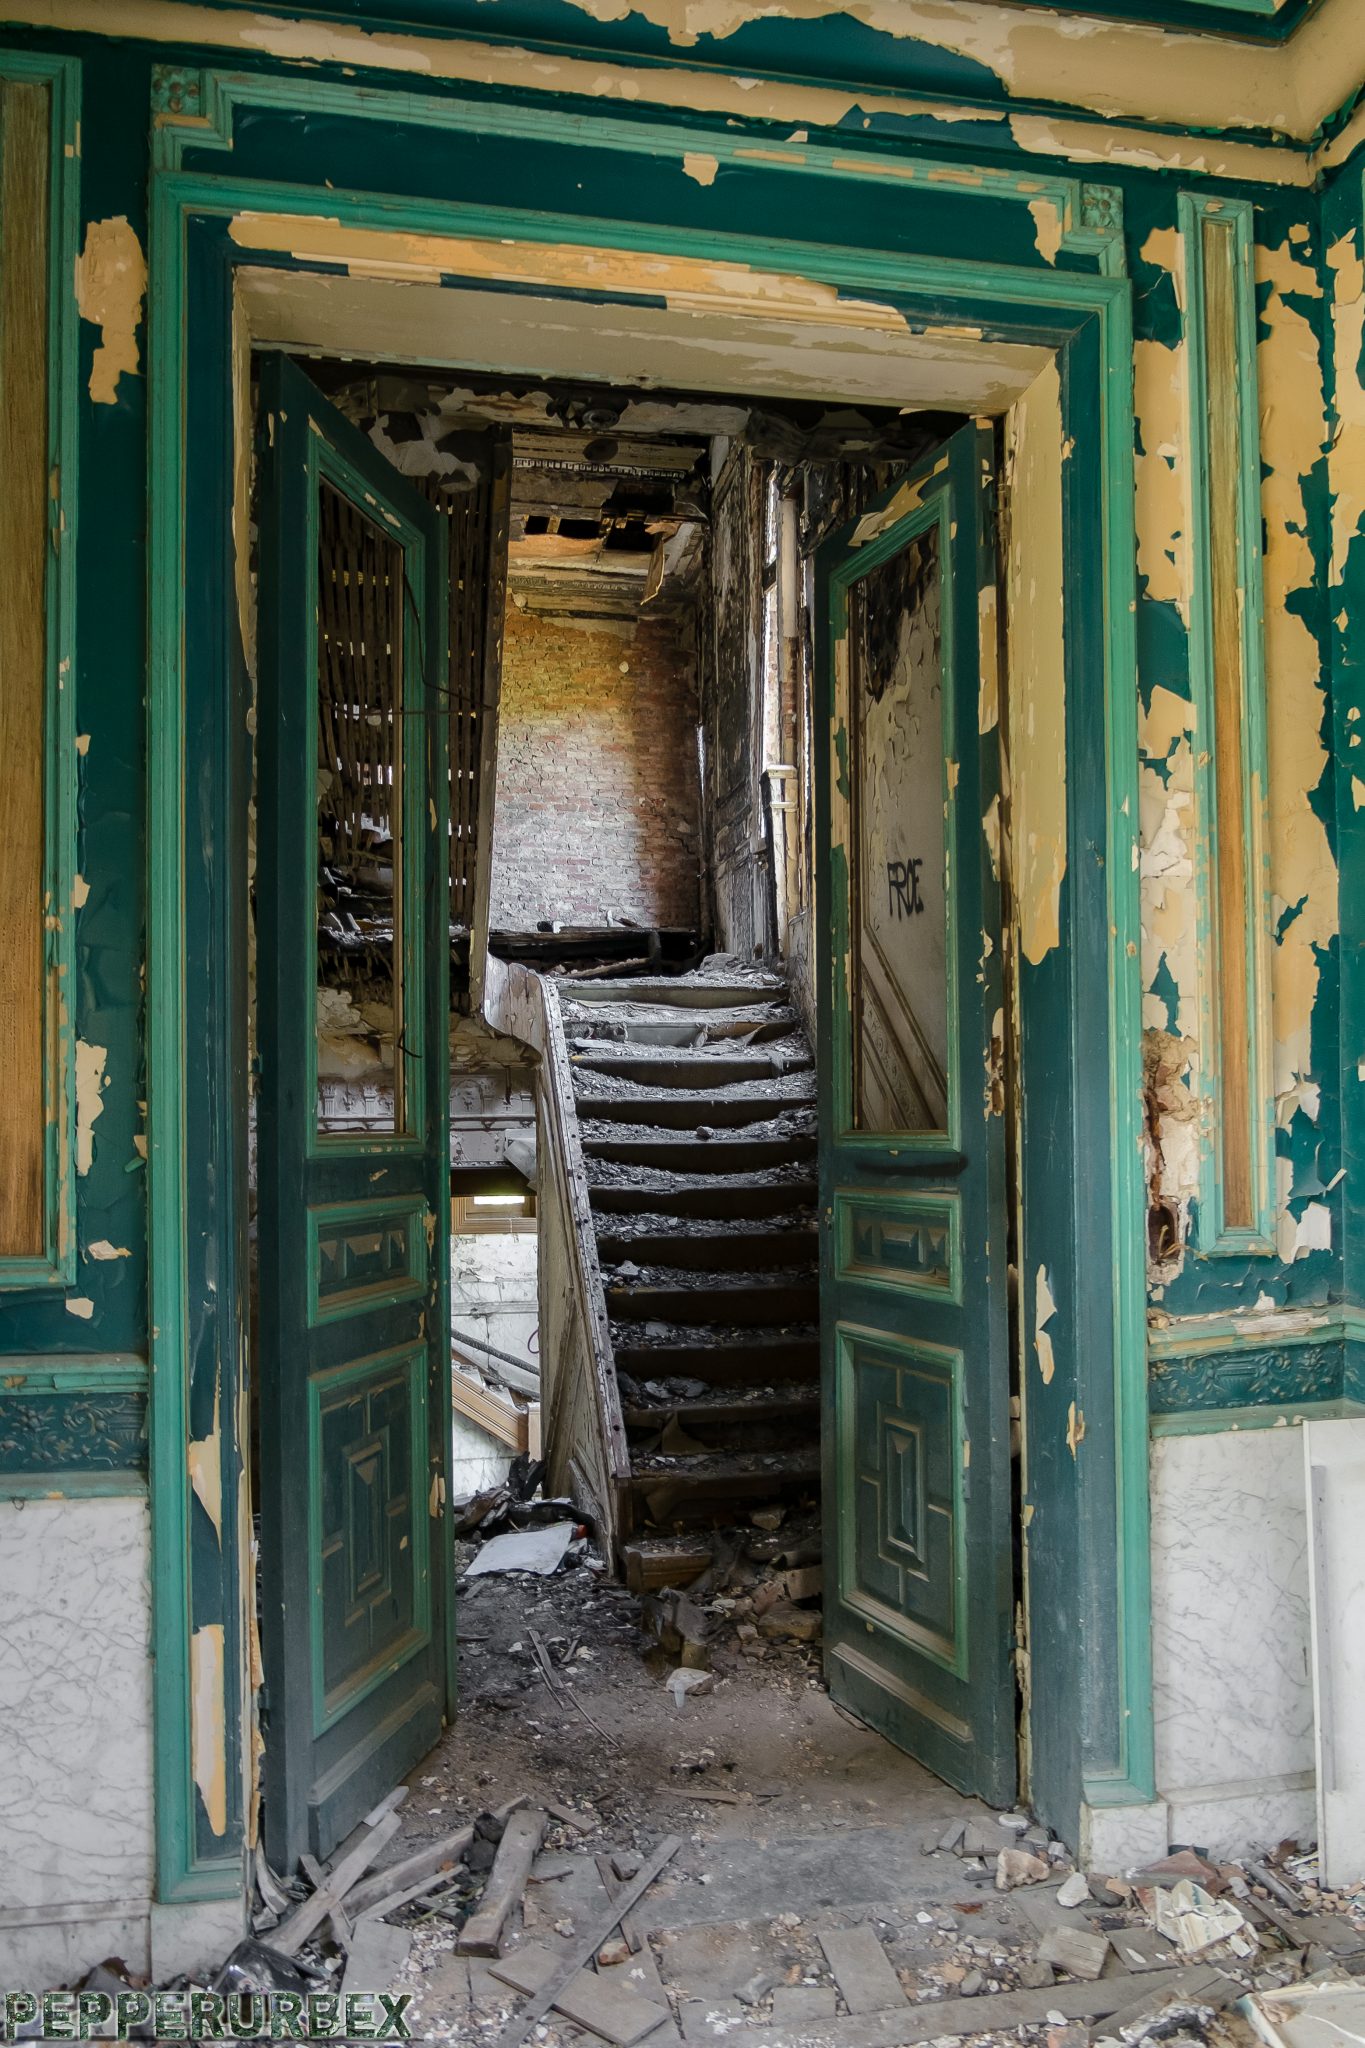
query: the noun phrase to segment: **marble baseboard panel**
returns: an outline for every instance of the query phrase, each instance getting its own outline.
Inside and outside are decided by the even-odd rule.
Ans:
[[[150,1946],[152,1979],[159,1985],[181,1974],[201,1978],[212,1974],[249,1930],[245,1891],[240,1897],[175,1905],[152,1904],[151,1913]]]
[[[1082,1805],[1079,1852],[1082,1868],[1115,1875],[1161,1859],[1168,1848],[1168,1814],[1165,1802],[1160,1800],[1147,1804]]]
[[[1313,1768],[1313,1699],[1310,1662],[1307,1521],[1299,1426],[1268,1430],[1158,1438],[1152,1445],[1152,1633],[1157,1786],[1200,1787],[1220,1797],[1238,1784],[1288,1783]]]
[[[1317,1838],[1315,1785],[1312,1773],[1300,1773],[1287,1780],[1198,1788],[1167,1794],[1171,1843],[1201,1849],[1216,1860],[1265,1851],[1290,1838],[1309,1844]]]
[[[151,1966],[150,1907],[148,1903],[103,1903],[87,1906],[46,1908],[49,1917],[37,1921],[30,1912],[0,1914],[0,1982],[34,1991],[71,1988],[95,1963],[111,1958],[120,1959],[136,1976],[147,1977]]]
[[[145,1500],[133,1498],[23,1500],[0,1504],[0,1840],[0,1910],[35,1919],[39,1908],[67,1909],[149,1898],[154,1880],[149,1514]],[[95,1946],[86,1961],[117,1950]]]

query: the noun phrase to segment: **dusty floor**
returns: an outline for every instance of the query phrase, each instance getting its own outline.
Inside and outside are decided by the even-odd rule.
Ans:
[[[574,1867],[530,1886],[524,1917],[527,1937],[558,1944],[606,1902],[594,1857],[607,1851],[646,1852],[665,1834],[681,1835],[684,1846],[634,1917],[650,1938],[642,1956],[618,1967],[638,1990],[674,1992],[675,2025],[654,2030],[651,2043],[720,2039],[772,2014],[771,1992],[748,2004],[737,1996],[763,1976],[831,1981],[815,1942],[815,1923],[848,1922],[879,1906],[893,1961],[948,1957],[946,1921],[991,1943],[1010,1923],[990,1889],[968,1883],[958,1858],[923,1855],[955,1817],[976,1817],[1006,1846],[1014,1839],[985,1808],[962,1798],[833,1705],[820,1677],[818,1648],[774,1644],[746,1654],[731,1631],[722,1635],[713,1657],[713,1690],[675,1703],[664,1674],[646,1667],[639,1601],[582,1563],[543,1581],[518,1575],[467,1581],[459,1609],[463,1701],[455,1725],[413,1779],[393,1858],[520,1794],[575,1810],[588,1831],[552,1820],[541,1868]],[[417,2031],[425,2037],[470,2043],[493,2038],[515,1999],[478,1961],[466,1967],[453,1956],[453,1927],[434,1917],[419,1924],[413,1958],[399,1981],[418,1992]],[[551,1694],[536,1661],[530,1630],[537,1633],[593,1722]],[[592,2040],[557,2018],[537,2042]]]
[[[1097,1989],[1039,1958],[1039,1943],[1055,1928],[1132,1930],[1149,1945],[1147,1964],[1110,1949],[1102,1976],[1117,1980],[1106,2012],[1143,1997],[1142,1969],[1181,1960],[1154,1938],[1136,1899],[1100,1889],[1076,1912],[1061,1909],[1057,1888],[1072,1866],[1055,1844],[1048,1879],[1003,1893],[994,1886],[996,1853],[1021,1842],[1021,1827],[956,1794],[833,1705],[820,1678],[818,1645],[741,1643],[730,1616],[720,1615],[711,1689],[674,1704],[664,1665],[647,1661],[638,1601],[583,1560],[546,1579],[500,1575],[466,1582],[459,1607],[463,1692],[457,1722],[410,1782],[400,1830],[383,1860],[397,1860],[519,1795],[552,1816],[504,1957],[490,1963],[456,1955],[456,1932],[485,1880],[468,1872],[393,1916],[413,1940],[392,1987],[414,1992],[413,2035],[458,2044],[493,2043],[522,2000],[494,1973],[527,1944],[565,1954],[608,1904],[604,1881],[628,1877],[667,1834],[682,1845],[633,1917],[638,1950],[605,1949],[595,1979],[644,1995],[666,2015],[644,2035],[651,2048],[727,2040],[736,2048],[876,2048],[949,2034],[1034,2048],[1081,2048],[1106,2032],[1093,2016]],[[897,2009],[858,2009],[820,1941],[863,1922],[876,1941]],[[1226,2047],[1251,2040],[1240,2020],[1206,2012],[1169,2040]],[[555,2012],[529,2032],[537,2048],[599,2041]],[[961,2001],[997,1995],[969,2028]],[[1275,1954],[1256,1957],[1257,1982],[1274,1981]],[[940,1844],[965,1822],[969,1832],[954,1854]],[[1345,1922],[1345,1939],[1365,1954],[1362,1931]],[[542,1675],[536,1640],[554,1672],[555,1691]],[[940,2015],[913,2008],[953,2000]],[[1023,2000],[1011,2013],[1000,1994]]]

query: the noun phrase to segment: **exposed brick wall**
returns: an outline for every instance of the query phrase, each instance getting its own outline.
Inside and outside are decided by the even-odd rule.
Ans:
[[[505,629],[490,919],[494,928],[528,930],[545,918],[572,924],[603,925],[608,911],[648,925],[692,927],[698,923],[698,788],[694,665],[687,623],[668,618],[631,620],[553,618],[509,605]]]

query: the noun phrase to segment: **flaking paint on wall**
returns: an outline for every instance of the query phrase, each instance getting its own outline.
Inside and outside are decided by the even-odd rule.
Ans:
[[[1055,1356],[1052,1338],[1047,1327],[1055,1317],[1057,1309],[1049,1275],[1044,1265],[1040,1265],[1036,1271],[1035,1286],[1034,1345],[1041,1377],[1045,1385],[1050,1384],[1055,1374]]]
[[[190,1643],[191,1725],[191,1771],[213,1834],[224,1836],[227,1824],[227,1773],[225,1715],[225,1631],[220,1623],[195,1628]]]
[[[1338,930],[1337,872],[1326,829],[1310,802],[1328,766],[1328,753],[1322,734],[1326,709],[1319,644],[1302,608],[1314,590],[1316,572],[1307,488],[1327,443],[1321,354],[1311,314],[1285,297],[1275,279],[1283,261],[1262,273],[1269,292],[1261,311],[1259,348],[1267,706],[1269,852],[1275,943],[1272,952],[1273,1088],[1278,1099],[1311,1075],[1311,1026],[1320,977],[1317,949],[1328,946]]]
[[[87,223],[83,249],[76,263],[76,296],[81,318],[101,328],[101,339],[94,352],[89,379],[89,395],[94,402],[106,404],[117,403],[119,376],[138,372],[140,358],[138,336],[148,275],[140,241],[124,214]]]
[[[187,1449],[188,1472],[193,1491],[209,1518],[220,1543],[222,1539],[222,1490],[221,1389],[215,1392],[213,1430],[203,1438],[191,1440]]]
[[[1036,966],[1060,941],[1060,896],[1067,863],[1067,830],[1062,486],[1063,452],[1060,376],[1054,360],[1011,411],[1007,423],[1008,533],[1006,580],[1011,679],[1019,707],[1011,723],[1012,766],[1016,778],[1014,858],[1021,951]]]
[[[1187,626],[1191,577],[1188,461],[1186,448],[1187,366],[1183,339],[1170,343],[1144,337],[1134,345],[1135,410],[1137,419],[1136,506],[1138,568],[1150,600],[1174,604]],[[1154,230],[1142,247],[1142,261],[1167,271],[1178,286],[1183,276],[1182,236],[1174,229]]]
[[[1331,500],[1331,582],[1338,587],[1344,580],[1350,546],[1365,521],[1365,387],[1361,381],[1362,350],[1365,345],[1365,268],[1353,234],[1336,239],[1326,254],[1332,277],[1331,317],[1334,376],[1334,429],[1327,459]]]
[[[676,48],[692,46],[703,36],[723,39],[752,21],[777,17],[802,21],[850,14],[876,33],[962,56],[995,77],[1014,98],[1037,105],[1068,104],[1105,115],[1200,128],[1267,128],[1309,140],[1344,98],[1343,79],[1360,77],[1365,25],[1355,0],[1325,0],[1295,37],[1281,45],[1158,32],[1143,24],[1071,20],[985,0],[749,0],[577,0],[584,12],[607,24],[637,14],[663,28]],[[910,105],[798,86],[765,87],[760,79],[613,66],[593,58],[560,60],[545,52],[466,43],[456,39],[285,19],[262,11],[230,14],[182,0],[122,0],[118,31],[136,37],[437,78],[484,77],[485,82],[717,107],[727,88],[738,103],[725,110],[793,122],[832,120]],[[108,0],[13,0],[8,12],[18,20],[94,33],[108,29]],[[780,100],[781,111],[753,103],[761,95]],[[822,103],[834,102],[843,112],[822,111]]]
[[[85,1176],[91,1171],[94,1155],[93,1125],[104,1109],[103,1090],[106,1085],[107,1048],[78,1038],[76,1048],[77,1141],[76,1161],[78,1175]]]
[[[723,307],[729,312],[818,318],[822,323],[903,333],[906,317],[891,304],[848,297],[823,281],[738,263],[571,243],[552,244],[403,232],[347,225],[334,217],[243,212],[230,221],[229,234],[242,247],[291,255],[299,262],[343,264],[349,274],[397,280],[459,278],[517,285],[544,284],[551,289],[648,296],[677,312]]]

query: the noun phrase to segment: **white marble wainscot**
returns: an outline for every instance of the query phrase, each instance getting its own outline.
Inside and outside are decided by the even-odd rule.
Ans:
[[[1296,1425],[1157,1436],[1152,1447],[1152,1630],[1157,1790],[1169,1807],[1169,1839],[1228,1856],[1315,1831],[1314,1755],[1306,1505],[1300,1427]]]
[[[0,1506],[0,1859],[0,1975],[22,1964],[31,1979],[66,1982],[72,1970],[116,1952],[135,1969],[145,1952],[154,1867],[149,1515],[144,1498],[11,1499]]]

